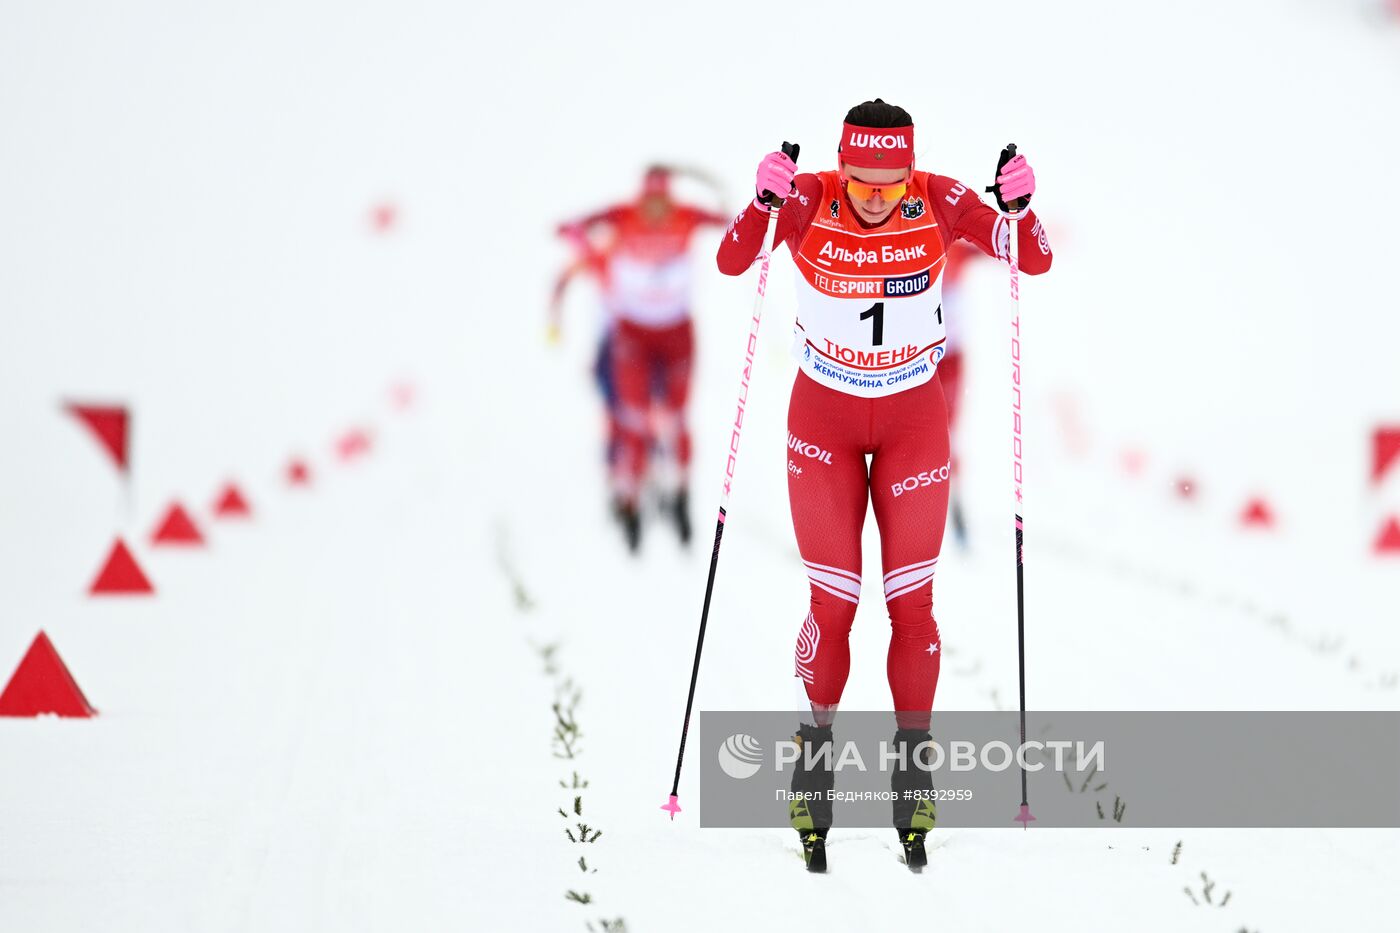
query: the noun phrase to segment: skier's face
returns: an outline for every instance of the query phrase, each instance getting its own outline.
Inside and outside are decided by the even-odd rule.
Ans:
[[[643,195],[640,203],[642,215],[651,223],[659,223],[668,217],[672,208],[672,202],[666,194],[648,193]]]
[[[896,185],[903,182],[907,182],[911,174],[910,169],[880,169],[844,166],[842,170],[845,179],[856,182],[863,186]],[[879,195],[883,192],[872,192],[872,196],[859,200],[854,192],[848,187],[847,197],[859,217],[867,223],[876,224],[883,222],[893,211],[899,202],[899,198],[887,201]]]

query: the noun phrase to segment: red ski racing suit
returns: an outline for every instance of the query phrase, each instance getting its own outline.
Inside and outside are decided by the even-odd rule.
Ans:
[[[939,556],[949,500],[950,457],[947,410],[936,368],[946,352],[940,295],[948,246],[961,237],[1002,261],[1009,256],[1009,222],[953,178],[915,171],[906,196],[884,222],[870,227],[856,216],[836,171],[796,176],[797,194],[784,203],[776,225],[777,240],[786,243],[796,265],[798,296],[793,350],[800,364],[789,404],[787,477],[792,520],[810,584],[810,604],[797,637],[795,668],[815,709],[836,707],[850,671],[848,639],[861,589],[861,532],[869,499],[880,530],[883,590],[892,628],[886,672],[900,728],[927,729],[939,671],[940,635],[932,610],[932,581]],[[732,221],[717,255],[718,267],[727,275],[743,274],[760,250],[767,225],[767,209],[757,201]],[[1048,240],[1032,211],[1019,217],[1019,255],[1022,271],[1034,275],[1049,270],[1052,258]]]
[[[699,225],[725,223],[725,217],[684,204],[669,203],[663,212],[648,212],[644,201],[610,208],[560,227],[597,268],[610,325],[610,378],[616,397],[617,456],[613,468],[613,486],[620,500],[635,503],[653,440],[673,450],[683,478],[690,459],[690,438],[685,419],[694,344],[691,317],[691,268],[688,252],[691,236]],[[598,229],[607,235],[602,247],[589,238]]]

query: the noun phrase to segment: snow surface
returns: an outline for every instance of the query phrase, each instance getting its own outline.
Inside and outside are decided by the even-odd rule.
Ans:
[[[1366,487],[1367,432],[1378,419],[1400,420],[1389,268],[1400,234],[1376,209],[1394,122],[1400,36],[1369,6],[1309,2],[978,4],[803,5],[760,17],[748,3],[667,9],[640,5],[180,4],[9,4],[0,14],[0,438],[0,677],[44,628],[101,714],[94,720],[0,720],[0,928],[7,930],[575,930],[620,916],[630,931],[928,926],[954,930],[1298,930],[1392,923],[1396,831],[953,831],[937,833],[929,871],[915,878],[898,865],[889,831],[833,831],[830,876],[806,876],[790,831],[699,831],[693,805],[673,824],[656,809],[669,787],[708,549],[684,553],[658,528],[641,560],[627,561],[603,510],[596,404],[588,387],[591,298],[573,295],[564,347],[543,344],[543,308],[560,250],[549,232],[556,219],[629,194],[646,161],[683,158],[723,176],[737,209],[756,157],[786,137],[804,143],[803,165],[826,166],[843,108],[878,93],[916,114],[921,165],[982,185],[1002,144],[1014,139],[1035,165],[1057,256],[1052,274],[1022,284],[1028,384],[1027,620],[1029,702],[1038,709],[1396,709],[1400,570],[1366,554],[1383,513],[1400,510],[1400,486]],[[792,288],[782,256],[771,293],[699,690],[701,709],[784,708],[792,699],[790,649],[806,596],[788,525],[783,448]],[[1014,707],[1016,662],[1007,496],[1004,284],[995,268],[974,273],[962,479],[975,549],[945,551],[935,599],[946,652],[938,708]],[[707,243],[698,246],[695,514],[705,540],[754,281],[712,274]],[[245,483],[255,518],[213,525],[207,554],[153,551],[145,534],[177,495],[207,524],[211,497],[228,477]],[[138,412],[129,492],[57,404],[68,396],[130,400]],[[885,707],[883,609],[870,600],[857,618],[847,708]],[[125,533],[159,589],[155,599],[92,601],[82,594],[116,532]],[[578,688],[582,754],[574,763],[552,757],[552,701],[562,679]],[[596,844],[564,839],[559,781],[577,769]],[[1281,516],[1277,533],[1241,533],[1234,517],[1250,494],[1267,495]],[[374,429],[374,451],[354,464],[335,461],[332,440],[354,424]],[[286,491],[279,470],[296,451],[311,457],[314,488]],[[389,405],[387,387],[407,378],[421,391],[406,413]],[[399,223],[383,236],[368,221],[378,202],[398,204]],[[1232,895],[1226,907],[1200,906],[1204,872]],[[1201,484],[1191,504],[1170,492],[1183,473]],[[1120,468],[1123,449],[1146,453],[1140,477]],[[681,803],[699,800],[689,763]]]

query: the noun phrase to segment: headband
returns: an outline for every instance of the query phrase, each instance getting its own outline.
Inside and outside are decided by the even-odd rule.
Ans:
[[[869,128],[844,123],[841,143],[838,150],[841,160],[848,165],[867,168],[905,168],[911,166],[914,160],[913,137],[914,126],[886,128]]]

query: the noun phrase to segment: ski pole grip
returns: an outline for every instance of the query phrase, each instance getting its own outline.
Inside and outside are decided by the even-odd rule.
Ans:
[[[1019,211],[1025,209],[1029,201],[1028,197],[1015,199],[1015,203],[1009,204],[1003,200],[1000,193],[1000,183],[995,183],[986,187],[985,191],[995,195],[998,205],[1003,212]],[[1001,152],[997,165],[996,176],[1000,177],[1004,168],[1017,154],[1017,147],[1015,143],[1009,143]]]
[[[1015,157],[1017,151],[1017,147],[1015,143],[1009,143],[1003,150],[1000,156],[998,164],[998,175],[1009,161]]]
[[[791,143],[784,141],[781,147],[781,151],[791,159],[796,165],[800,149],[800,145],[796,143]],[[776,203],[780,203],[783,199],[774,193],[765,189],[761,199],[765,204],[772,205]]]

